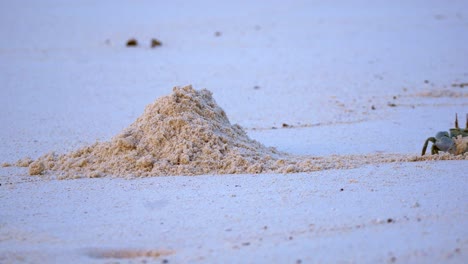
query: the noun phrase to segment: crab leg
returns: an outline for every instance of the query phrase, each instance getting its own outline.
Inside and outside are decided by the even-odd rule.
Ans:
[[[433,155],[438,154],[439,150],[439,148],[434,144],[431,149],[431,154]]]
[[[425,142],[425,143],[422,150],[422,156],[424,156],[429,142],[430,141],[434,144],[436,141],[437,140],[433,137],[429,137]],[[432,151],[433,152],[433,148]],[[433,154],[435,153],[431,153]]]

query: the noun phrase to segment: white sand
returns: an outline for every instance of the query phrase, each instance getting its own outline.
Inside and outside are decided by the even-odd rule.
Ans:
[[[0,163],[13,162],[27,156],[35,158],[50,151],[64,153],[99,140],[106,141],[133,122],[154,99],[166,94],[169,87],[188,84],[212,90],[218,103],[226,112],[231,122],[240,124],[250,137],[264,144],[292,154],[320,156],[341,155],[418,155],[427,137],[452,127],[455,113],[464,116],[468,108],[466,87],[452,86],[468,81],[467,41],[468,5],[463,1],[403,1],[399,2],[349,1],[334,5],[324,2],[262,2],[222,5],[215,1],[185,3],[181,10],[180,3],[127,2],[65,3],[48,0],[0,3],[0,52],[0,124]],[[468,258],[467,160],[377,164],[352,169],[293,174],[228,175],[208,175],[193,177],[163,177],[129,180],[107,178],[57,181],[28,176],[26,168],[0,167],[0,262],[48,262],[107,263],[114,260],[139,263],[143,260],[178,262],[303,262],[374,262],[465,263]],[[123,45],[131,37],[137,38],[141,46],[129,49]],[[149,46],[152,38],[160,39],[164,45],[153,49]],[[284,122],[292,128],[281,128]]]

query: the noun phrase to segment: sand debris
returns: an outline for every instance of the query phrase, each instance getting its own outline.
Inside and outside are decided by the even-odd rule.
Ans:
[[[443,97],[454,98],[464,98],[468,97],[468,93],[464,92],[461,92],[448,89],[438,89],[436,90],[431,90],[422,92],[415,94],[415,96],[420,97],[439,98]]]

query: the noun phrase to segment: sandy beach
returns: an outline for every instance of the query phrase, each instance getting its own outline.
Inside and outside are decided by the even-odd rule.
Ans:
[[[419,157],[425,139],[453,127],[456,112],[463,129],[468,110],[468,4],[464,1],[340,1],[332,4],[326,1],[239,1],[230,4],[213,1],[5,1],[0,4],[0,113],[0,163],[12,164],[26,157],[36,159],[52,151],[61,155],[98,142],[109,142],[143,115],[146,106],[171,93],[174,87],[190,85],[197,90],[208,89],[233,126],[238,124],[250,139],[289,155],[319,160],[331,158],[346,165],[348,157],[367,157],[358,166],[339,169],[339,165],[309,172],[218,174],[166,176],[132,178],[107,174],[100,178],[56,179],[59,174],[56,170],[30,177],[27,167],[0,166],[0,263],[389,263],[466,263],[468,259],[468,162],[465,155],[461,159],[382,162],[382,157]],[[136,47],[127,47],[126,42],[133,37],[139,42]],[[152,38],[161,41],[162,45],[151,47]]]

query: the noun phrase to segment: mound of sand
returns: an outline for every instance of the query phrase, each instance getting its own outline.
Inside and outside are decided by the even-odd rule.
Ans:
[[[53,174],[62,179],[71,178],[112,176],[123,177],[140,177],[170,175],[230,174],[247,173],[283,173],[304,172],[328,169],[345,169],[375,163],[449,159],[468,159],[468,155],[455,156],[448,154],[421,157],[406,155],[385,154],[333,156],[325,157],[298,157],[279,152],[275,149],[266,147],[258,142],[249,138],[241,127],[230,123],[225,113],[217,104],[208,90],[195,90],[190,86],[175,87],[172,94],[158,99],[153,103],[147,106],[143,114],[132,124],[108,142],[101,142],[61,155],[50,153],[43,156],[34,161],[28,158],[18,161],[17,166],[29,167],[29,175]]]
[[[105,175],[134,176],[184,175],[209,174],[258,173],[263,171],[264,164],[269,165],[283,154],[278,153],[274,148],[268,148],[249,138],[239,125],[231,125],[225,113],[216,103],[210,91],[206,90],[196,91],[190,86],[180,88],[175,87],[172,94],[161,98],[147,106],[143,114],[132,124],[108,142],[104,142],[85,147],[64,155],[47,154],[29,165],[30,174],[39,174],[47,170],[62,172],[62,177],[97,177]]]

